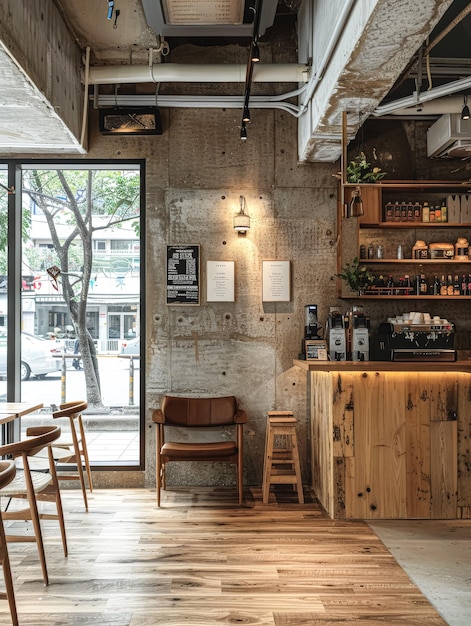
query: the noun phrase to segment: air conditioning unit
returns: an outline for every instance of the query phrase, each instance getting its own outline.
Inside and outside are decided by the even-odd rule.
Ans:
[[[428,129],[427,136],[427,153],[429,157],[447,157],[451,158],[471,156],[471,119],[466,120],[462,120],[460,113],[452,114],[447,113],[443,115]]]

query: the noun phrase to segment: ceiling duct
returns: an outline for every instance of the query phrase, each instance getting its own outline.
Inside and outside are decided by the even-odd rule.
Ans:
[[[427,136],[427,153],[429,157],[471,157],[471,119],[462,120],[460,114],[444,114],[428,129]]]
[[[253,28],[253,0],[198,0],[191,1],[185,0],[142,0],[145,16],[148,24],[157,34],[166,37],[251,37]],[[278,4],[277,0],[265,0],[261,11],[259,32],[260,36],[264,34],[266,29],[273,25]]]

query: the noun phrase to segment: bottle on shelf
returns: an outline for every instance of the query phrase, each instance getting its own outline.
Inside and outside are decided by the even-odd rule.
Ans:
[[[453,287],[453,294],[454,296],[458,296],[461,295],[461,285],[458,274],[454,276]]]
[[[419,290],[418,294],[421,295],[427,295],[428,293],[428,285],[424,274],[420,274],[419,286]]]
[[[386,203],[385,208],[385,221],[389,222],[394,220],[394,204],[390,201]]]
[[[422,219],[422,208],[419,202],[415,202],[413,206],[413,221],[416,222],[420,222]]]
[[[454,292],[454,288],[452,276],[450,275],[448,275],[447,280],[447,294],[448,296],[452,296]]]
[[[401,206],[399,202],[400,201],[396,201],[394,205],[394,221],[398,222],[401,221]]]
[[[446,201],[446,198],[443,198],[441,202],[440,213],[441,211],[441,222],[448,222],[448,213]]]
[[[444,275],[441,276],[440,285],[440,295],[442,296],[446,296],[447,294],[447,283]]]
[[[428,201],[424,201],[422,208],[422,222],[430,222],[430,209]]]
[[[467,295],[470,296],[471,296],[471,274],[468,274],[467,291]]]
[[[441,284],[437,274],[434,276],[433,287],[433,292],[432,290],[433,295],[440,295],[441,291]]]
[[[463,274],[461,279],[460,294],[461,295],[465,296],[468,295],[468,279],[466,275],[464,274]]]

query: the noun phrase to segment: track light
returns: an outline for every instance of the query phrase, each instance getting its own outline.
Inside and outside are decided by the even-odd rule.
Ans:
[[[242,121],[245,123],[251,122],[250,121],[250,112],[247,106],[244,106]]]
[[[243,122],[241,127],[240,136],[241,141],[246,141],[247,139],[247,131],[246,127],[245,122]]]
[[[467,104],[467,95],[464,95],[464,105],[462,109],[461,115],[461,119],[463,120],[467,120],[470,119],[470,110]]]
[[[260,62],[260,53],[258,44],[256,42],[252,42],[251,57],[252,62],[255,63]]]

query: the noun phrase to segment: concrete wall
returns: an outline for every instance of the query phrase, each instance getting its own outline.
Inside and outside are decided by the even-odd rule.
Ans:
[[[234,394],[250,417],[245,433],[246,483],[261,484],[266,414],[268,410],[293,410],[298,420],[304,481],[309,482],[305,375],[291,364],[300,352],[304,329],[304,304],[317,303],[324,317],[335,296],[336,186],[335,164],[297,164],[297,120],[283,112],[253,110],[246,143],[239,140],[241,111],[232,109],[163,109],[164,134],[159,137],[101,137],[97,131],[96,114],[90,120],[90,158],[145,158],[147,171],[146,260],[146,332],[147,456],[146,483],[154,484],[155,445],[151,414],[164,393],[204,395]],[[201,306],[166,306],[166,246],[170,244],[201,244]],[[292,297],[289,303],[263,304],[261,293],[261,262],[265,259],[285,259],[292,262]],[[235,303],[206,303],[205,266],[207,260],[235,260]],[[247,55],[246,47],[203,49],[183,46],[175,60],[194,59],[196,52],[201,62],[239,61]],[[198,484],[209,482],[234,482],[233,468],[221,468],[217,479],[205,468],[174,464],[175,480]],[[238,212],[240,194],[246,197],[252,228],[245,238],[238,237],[232,226],[233,215]],[[272,52],[276,62],[290,54],[289,47],[278,48],[275,41]],[[236,89],[230,85],[219,89]]]

